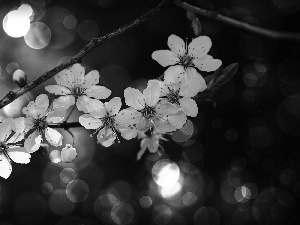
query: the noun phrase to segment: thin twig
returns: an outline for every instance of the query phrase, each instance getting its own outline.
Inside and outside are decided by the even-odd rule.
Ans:
[[[206,18],[210,19],[230,25],[246,31],[254,33],[271,38],[276,39],[295,41],[299,42],[300,40],[300,33],[285,32],[275,31],[260,27],[256,26],[225,16],[217,13],[217,12],[204,9],[197,7],[187,3],[180,0],[174,0],[175,5],[184,9],[195,13]]]
[[[68,115],[67,116],[64,120],[66,122],[67,122],[73,112],[75,108],[76,104],[74,104],[71,109]]]
[[[22,95],[51,78],[59,72],[63,70],[76,63],[81,62],[82,58],[93,49],[98,46],[102,44],[106,41],[116,37],[122,34],[143,23],[155,15],[159,12],[164,8],[171,5],[172,0],[163,0],[162,2],[152,9],[137,19],[126,25],[122,27],[117,29],[110,33],[98,38],[94,38],[83,48],[75,55],[68,60],[58,66],[47,72],[46,72],[35,80],[16,91],[10,91],[5,95],[3,99],[0,100],[0,109],[7,105]]]
[[[82,125],[78,122],[72,122],[66,123],[68,122],[62,122],[64,123],[49,124],[48,127],[55,128],[61,128],[65,129],[77,127],[82,127]]]

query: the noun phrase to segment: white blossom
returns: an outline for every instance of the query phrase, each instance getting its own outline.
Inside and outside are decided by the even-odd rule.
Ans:
[[[49,85],[44,88],[49,92],[58,95],[63,95],[55,100],[53,104],[55,108],[68,108],[76,103],[77,109],[87,114],[87,106],[92,98],[99,99],[104,99],[108,98],[111,94],[111,90],[103,86],[95,85],[99,83],[99,72],[95,70],[90,71],[89,73],[85,75],[85,70],[83,66],[77,63],[67,69],[62,71],[53,77],[59,85]]]
[[[42,94],[37,97],[35,101],[31,101],[27,106],[23,108],[22,112],[26,115],[25,122],[26,126],[25,128],[26,132],[31,131],[29,130],[34,130],[27,138],[24,143],[24,146],[29,153],[36,152],[39,148],[43,139],[42,135],[44,134],[45,138],[51,145],[56,146],[61,146],[63,137],[58,131],[47,126],[50,123],[58,123],[63,121],[66,111],[61,109],[53,108],[49,108],[49,100],[47,95]]]
[[[12,171],[12,162],[26,164],[30,162],[31,155],[28,153],[24,147],[21,147],[15,143],[19,141],[24,137],[22,128],[24,128],[24,118],[18,118],[17,121],[9,118],[3,121],[0,125],[0,176],[6,179],[9,177]],[[19,128],[16,128],[16,123],[20,124]]]
[[[152,53],[152,58],[164,67],[170,66],[165,72],[165,78],[172,79],[176,79],[189,78],[197,76],[197,77],[202,76],[196,71],[195,67],[201,71],[211,72],[217,70],[222,64],[221,60],[217,59],[213,59],[213,57],[207,54],[210,49],[212,45],[211,39],[206,36],[200,36],[192,40],[192,42],[188,45],[179,37],[173,34],[169,36],[168,41],[168,45],[171,50],[157,50]]]

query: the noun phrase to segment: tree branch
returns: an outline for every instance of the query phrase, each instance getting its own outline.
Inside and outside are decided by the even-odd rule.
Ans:
[[[282,40],[288,40],[300,42],[300,33],[284,32],[270,30],[252,25],[245,22],[240,21],[217,13],[217,12],[204,9],[194,6],[180,0],[174,0],[174,4],[181,8],[195,13],[206,18],[214,20],[232,26],[236,27],[240,29],[260,35],[275,39]]]
[[[65,129],[78,127],[82,127],[82,125],[78,122],[63,122],[61,123],[53,124],[49,124],[48,127],[53,128],[63,128]]]
[[[156,14],[162,9],[171,5],[171,0],[163,0],[162,2],[152,9],[137,19],[128,24],[109,33],[103,36],[98,38],[94,38],[83,48],[75,55],[65,62],[56,67],[49,71],[44,73],[44,74],[25,86],[15,91],[10,91],[5,95],[3,99],[0,100],[0,109],[12,102],[17,98],[21,96],[52,77],[61,71],[76,63],[81,62],[82,58],[87,54],[93,49],[98,46],[104,43],[104,42],[120,35],[143,23],[152,17]]]

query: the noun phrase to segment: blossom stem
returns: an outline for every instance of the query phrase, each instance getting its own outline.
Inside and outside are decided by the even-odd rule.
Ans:
[[[260,35],[271,38],[279,40],[288,40],[300,42],[300,33],[287,32],[283,32],[271,30],[253,25],[252,25],[248,23],[231,18],[220,14],[215,11],[212,11],[194,6],[181,0],[174,0],[174,4],[181,8],[186,9],[184,10],[190,11],[206,18],[214,20],[240,29]]]
[[[143,23],[158,13],[163,9],[171,5],[172,0],[161,0],[163,1],[143,15],[129,23],[105,35],[98,38],[94,38],[84,47],[75,55],[68,60],[59,65],[51,70],[46,72],[35,80],[21,88],[15,91],[9,91],[0,101],[0,109],[12,102],[19,97],[51,78],[59,72],[67,68],[76,63],[81,62],[83,57],[88,54],[91,50],[107,41],[125,33],[126,32]]]
[[[68,129],[65,129],[70,135],[72,138],[72,146],[74,146],[75,138],[74,134]]]
[[[69,113],[64,120],[64,123],[67,122],[73,112],[75,108],[76,104],[74,104],[71,109]]]
[[[59,123],[49,124],[48,127],[55,128],[63,128],[65,129],[77,127],[82,127],[82,125],[78,122],[72,122],[66,123],[68,122],[62,122],[64,123]]]

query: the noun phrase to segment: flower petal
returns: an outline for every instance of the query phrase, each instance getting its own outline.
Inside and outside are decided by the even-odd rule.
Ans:
[[[98,99],[104,99],[108,98],[111,94],[111,90],[103,86],[92,86],[83,92],[89,97],[95,98]]]
[[[154,125],[150,119],[142,118],[141,118],[136,125],[137,131],[140,132],[145,132],[154,126]]]
[[[102,126],[103,126],[103,122],[99,119],[95,118],[88,114],[84,114],[79,117],[79,123],[87,129],[97,129]]]
[[[81,64],[77,63],[73,65],[68,69],[71,73],[72,73],[73,77],[75,83],[79,85],[82,84],[83,80],[84,80],[85,70],[83,66]]]
[[[40,94],[40,95],[36,97],[35,104],[37,116],[40,118],[44,116],[47,112],[49,105],[49,100],[47,95],[45,94]]]
[[[68,88],[71,88],[73,85],[74,79],[73,81],[73,76],[70,71],[65,69],[54,76],[55,81],[59,84],[59,85],[64,86]]]
[[[55,108],[54,110],[49,113],[46,119],[47,122],[50,123],[59,123],[63,121],[65,116],[66,116],[66,114],[67,110],[63,108]]]
[[[162,133],[166,133],[176,131],[176,128],[171,125],[168,121],[168,120],[161,119],[157,119],[155,122],[155,130],[160,132]]]
[[[17,133],[21,133],[24,132],[25,128],[25,118],[23,117],[19,117],[12,120],[14,121],[11,121],[11,127],[13,131]]]
[[[205,36],[200,36],[196,38],[192,40],[192,41],[188,46],[188,54],[193,57],[202,57],[206,55],[210,49],[212,45],[211,39],[209,37]]]
[[[177,55],[173,52],[169,50],[157,50],[152,53],[152,59],[156,60],[160,65],[164,67],[168,66],[173,65],[179,62],[179,59]]]
[[[5,155],[1,153],[0,156],[0,177],[2,177],[6,179],[9,177],[12,171],[12,167],[10,161],[4,156]]]
[[[141,120],[142,116],[142,114],[132,107],[129,107],[129,108],[121,110],[116,116],[115,119],[116,123],[121,126],[134,126]]]
[[[5,142],[7,138],[8,138],[12,131],[12,129],[11,124],[13,120],[12,118],[8,118],[6,119],[1,123],[0,124],[0,142]]]
[[[134,88],[129,87],[125,89],[124,92],[125,101],[126,105],[130,106],[138,110],[140,110],[144,108],[145,106],[145,100],[144,96],[139,90]]]
[[[137,131],[135,127],[129,127],[121,126],[117,126],[119,131],[120,131],[121,135],[124,139],[129,140],[135,138],[137,135]]]
[[[167,83],[178,83],[178,81],[182,79],[185,72],[184,67],[180,65],[174,65],[176,66],[172,66],[167,69],[164,74],[164,81]]]
[[[202,71],[209,72],[217,70],[222,64],[222,61],[218,59],[213,59],[213,57],[209,55],[208,54],[205,58],[199,59],[194,59],[193,62],[198,69]]]
[[[168,120],[172,126],[176,128],[177,129],[181,129],[186,122],[187,118],[185,114],[183,112],[179,112],[176,114],[170,115],[168,116]]]
[[[122,105],[121,98],[119,97],[115,97],[113,98],[108,102],[104,103],[104,105],[106,109],[109,114],[109,115],[114,116],[112,115],[117,115],[117,114],[120,110]]]
[[[143,155],[147,149],[148,144],[149,140],[148,138],[144,138],[146,139],[142,139],[141,142],[140,147],[141,147],[138,153],[137,154],[137,159],[136,159],[137,161],[140,160]]]
[[[32,153],[38,150],[41,144],[42,139],[42,135],[41,135],[36,131],[33,132],[33,133],[28,136],[24,143],[24,146],[26,150],[28,153]]]
[[[100,130],[97,136],[97,140],[98,142],[99,143],[105,147],[107,147],[111,146],[114,142],[116,138],[116,136],[114,132],[109,128],[110,129],[103,128],[105,129]]]
[[[45,137],[48,142],[52,145],[56,147],[62,145],[62,141],[63,137],[58,131],[49,127],[48,126],[45,130]]]
[[[82,86],[83,87],[86,89],[90,88],[90,87],[99,83],[99,78],[100,76],[98,71],[97,70],[93,70],[91,71],[85,76],[83,81]]]
[[[168,41],[168,45],[172,52],[174,52],[176,55],[181,56],[185,54],[186,52],[185,44],[183,40],[179,37],[173,34],[169,36]]]
[[[143,95],[145,99],[145,101],[148,106],[152,106],[152,107],[156,105],[159,100],[160,95],[161,91],[161,89],[158,81],[156,80],[149,80],[147,86],[147,88],[143,90]]]
[[[180,99],[179,100],[180,106],[182,110],[187,116],[196,117],[198,113],[198,109],[197,104],[193,99],[189,98],[182,98]]]
[[[156,110],[156,111],[158,114],[166,116],[167,115],[176,114],[179,110],[177,106],[171,103],[164,101],[163,101],[157,105]]]
[[[57,95],[70,95],[72,94],[70,90],[66,87],[59,85],[47,85],[49,86],[45,86],[45,90],[49,92],[50,93]]]
[[[204,91],[207,87],[205,81],[202,76],[198,76],[194,77],[194,76],[189,79],[183,79],[180,85],[179,95],[185,97],[192,97],[196,96],[198,92],[200,92]]]
[[[27,106],[22,109],[22,113],[28,117],[37,118],[37,113],[36,106],[34,101],[30,101]]]
[[[31,155],[28,153],[24,147],[12,147],[8,149],[7,148],[7,152],[10,158],[16,163],[26,164],[30,162]]]
[[[88,113],[90,113],[91,116],[97,118],[102,118],[106,116],[107,112],[106,108],[105,108],[103,103],[100,101],[96,99],[90,99],[86,102],[86,106]]]
[[[61,96],[53,101],[53,108],[58,109],[66,110],[71,106],[75,104],[75,97],[72,95],[67,95],[65,96]]]

